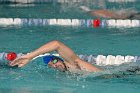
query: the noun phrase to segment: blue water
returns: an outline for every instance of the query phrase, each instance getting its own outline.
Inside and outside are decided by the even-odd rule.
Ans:
[[[139,70],[135,73],[128,73],[122,69],[132,67],[127,65],[111,68],[104,72],[100,73],[95,73],[88,75],[78,75],[67,73],[60,72],[53,69],[49,68],[43,63],[41,58],[38,58],[22,68],[12,68],[5,65],[0,65],[0,93],[17,93],[21,92],[28,93],[47,93],[45,92],[54,93],[86,93],[84,92],[91,93],[125,93],[123,92],[130,93],[139,93],[140,89],[139,90],[140,84],[140,79]],[[22,27],[9,26],[7,27],[0,27],[0,41],[1,43],[0,48],[0,52],[9,52],[14,51],[18,53],[21,52],[26,53],[31,51],[50,41],[54,40],[58,40],[64,43],[74,50],[78,54],[85,54],[89,55],[92,54],[96,55],[100,54],[109,55],[107,54],[118,55],[140,55],[139,51],[140,43],[139,44],[140,38],[140,33],[139,28],[107,28],[109,27],[101,28],[94,28],[68,27],[50,26],[42,27],[44,26]],[[60,6],[49,5],[45,7],[45,5],[38,5],[35,7],[28,7],[12,8],[6,5],[2,5],[0,10],[4,11],[0,15],[0,17],[18,17],[23,18],[27,17],[36,18],[57,18],[61,17],[70,18],[92,18],[92,16],[85,13],[81,11],[74,10],[73,14],[66,15],[67,11],[72,12],[71,7],[67,8],[66,11],[58,11],[52,9]],[[46,7],[51,10],[48,14],[41,11],[46,9]],[[131,5],[126,3],[122,5],[126,7]],[[135,9],[140,9],[137,5]],[[58,8],[56,9],[61,10],[62,8]],[[79,15],[84,13],[84,16]],[[28,9],[32,9],[29,12]],[[37,14],[41,12],[43,14]],[[111,8],[110,3],[106,3],[109,4]],[[133,8],[133,3],[132,6]]]

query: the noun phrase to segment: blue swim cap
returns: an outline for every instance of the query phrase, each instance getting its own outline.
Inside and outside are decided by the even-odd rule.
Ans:
[[[57,59],[62,61],[63,62],[65,61],[61,58],[57,56],[51,55],[46,55],[48,56],[44,56],[43,59],[44,63],[47,64],[54,59]]]

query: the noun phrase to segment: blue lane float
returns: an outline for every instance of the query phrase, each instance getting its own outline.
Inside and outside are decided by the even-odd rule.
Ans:
[[[32,18],[26,19],[28,18],[0,18],[0,26],[10,26],[8,25],[17,26],[65,26],[80,27],[127,27],[125,28],[134,27],[140,27],[140,20],[132,20],[126,19],[127,20],[122,20],[118,19],[120,20],[111,19],[107,20],[91,19],[43,19],[39,18],[39,19]]]

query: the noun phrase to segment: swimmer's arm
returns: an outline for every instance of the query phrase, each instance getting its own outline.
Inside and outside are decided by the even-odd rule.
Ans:
[[[128,15],[126,14],[118,15],[116,12],[118,11],[112,11],[107,9],[93,10],[92,8],[92,11],[89,7],[85,6],[80,6],[80,9],[94,16],[107,18],[120,19],[124,19],[128,18]]]
[[[113,11],[109,10],[103,10],[105,9],[101,10],[97,10],[91,11],[89,13],[92,15],[99,17],[109,18],[118,19],[125,19],[129,16],[126,14],[119,15]]]
[[[56,40],[51,42],[50,42],[42,46],[34,51],[23,56],[14,60],[15,61],[12,61],[10,65],[12,66],[19,65],[20,65],[20,67],[24,66],[26,64],[35,57],[42,54],[51,52],[56,51],[59,53],[62,58],[68,62],[73,63],[74,63],[75,59],[76,57],[77,59],[77,55],[67,46],[60,42]]]

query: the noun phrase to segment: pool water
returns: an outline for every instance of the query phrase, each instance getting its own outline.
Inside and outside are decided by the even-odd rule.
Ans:
[[[110,28],[106,27],[102,28],[96,28],[74,27],[52,26],[28,26],[24,27],[20,26],[9,26],[5,27],[0,27],[0,41],[1,43],[0,48],[0,52],[9,52],[14,51],[18,53],[22,52],[23,53],[27,53],[33,50],[50,41],[54,40],[58,40],[64,43],[74,50],[76,54],[97,55],[101,54],[106,55],[134,55],[140,56],[139,50],[140,44],[140,34],[139,27],[135,28]],[[139,70],[135,73],[128,73],[124,71],[121,72],[121,69],[124,69],[124,66],[129,68],[130,66],[126,65],[112,68],[104,72],[100,73],[95,73],[88,75],[78,75],[67,73],[60,72],[53,69],[49,68],[43,63],[42,58],[38,58],[22,68],[18,68],[14,67],[14,68],[3,65],[0,66],[0,93],[47,93],[45,92],[54,93],[86,93],[84,92],[91,93],[122,93],[126,92],[127,93],[139,93],[140,89],[139,90],[140,84],[140,79]],[[11,7],[7,5],[0,5],[0,12],[1,10],[0,17],[3,18],[34,18],[80,18],[96,18],[89,15],[84,12],[78,10],[80,9],[70,10],[80,5],[71,5],[62,11],[65,6],[61,5],[48,4],[38,5],[33,6],[29,7]],[[134,7],[134,4],[136,4],[135,9],[140,9],[140,8],[136,2],[129,4],[131,3],[120,4],[119,3],[120,7],[116,6],[118,8]],[[113,7],[109,2],[105,5],[112,9]]]
[[[85,19],[94,18],[96,17],[92,16],[85,12],[81,11],[80,6],[85,6],[89,7],[89,8],[94,10],[95,9],[106,9],[115,10],[132,9],[138,11],[139,11],[140,8],[139,3],[140,3],[139,0],[135,0],[135,2],[121,2],[123,3],[108,2],[108,0],[85,0],[84,2],[78,3],[52,3],[34,4],[1,4],[0,7],[0,12],[1,10],[0,17],[3,18],[57,18],[55,19],[60,18],[58,19],[63,18],[63,19],[67,18],[71,19],[72,18]]]

